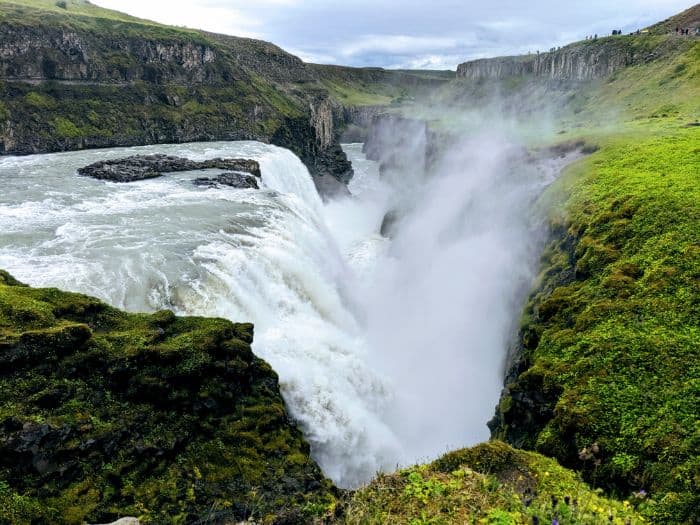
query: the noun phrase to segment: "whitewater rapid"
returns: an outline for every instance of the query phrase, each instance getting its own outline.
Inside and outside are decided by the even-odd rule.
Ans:
[[[183,315],[217,316],[255,324],[254,351],[276,369],[289,411],[299,423],[322,470],[341,487],[354,487],[370,479],[375,472],[434,457],[450,448],[472,444],[489,437],[486,426],[500,389],[503,359],[523,285],[531,276],[535,259],[528,210],[533,199],[553,177],[554,169],[512,170],[499,153],[475,144],[470,158],[457,158],[429,178],[393,179],[380,177],[376,163],[366,160],[358,144],[344,147],[357,172],[349,187],[354,196],[323,204],[304,165],[290,151],[256,142],[217,142],[152,146],[0,158],[0,267],[32,286],[51,286],[90,294],[129,311],[152,311],[167,308]],[[199,160],[216,157],[246,157],[261,162],[262,190],[194,187],[191,180],[202,173],[185,172],[123,185],[77,176],[76,169],[98,160],[148,153],[163,153]],[[393,240],[378,234],[385,213],[396,206],[395,194],[412,195]]]

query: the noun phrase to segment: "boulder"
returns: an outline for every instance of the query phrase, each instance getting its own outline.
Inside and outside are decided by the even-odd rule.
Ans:
[[[233,172],[228,172],[220,174],[213,178],[202,177],[197,178],[193,181],[195,185],[208,187],[229,186],[241,189],[260,189],[256,177],[248,173],[238,171]]]

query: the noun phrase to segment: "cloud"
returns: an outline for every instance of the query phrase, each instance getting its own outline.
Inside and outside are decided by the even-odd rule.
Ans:
[[[264,38],[265,34],[261,30],[263,19],[251,16],[237,9],[225,5],[221,2],[196,1],[192,2],[173,2],[130,0],[96,0],[95,4],[108,8],[126,12],[132,15],[166,24],[197,29],[203,29],[214,32],[254,38]],[[266,2],[286,3],[293,0],[266,0]]]
[[[466,45],[466,41],[461,41],[456,38],[432,36],[388,35],[364,35],[340,49],[340,54],[346,57],[351,57],[371,53],[398,55],[425,53],[453,50]],[[470,38],[470,45],[475,42],[475,38]]]
[[[400,3],[393,0],[241,0],[92,0],[97,4],[161,22],[229,34],[259,38],[273,42],[308,61],[356,66],[411,67],[454,67],[459,63],[469,59],[547,49],[581,39],[590,34],[607,34],[613,29],[632,31],[668,17],[688,7],[687,0],[596,0],[565,2],[558,0],[491,0],[487,3],[474,0],[404,0]]]

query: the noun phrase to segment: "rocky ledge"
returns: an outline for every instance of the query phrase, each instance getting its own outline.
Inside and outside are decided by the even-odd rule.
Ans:
[[[152,314],[127,314],[85,295],[27,287],[0,270],[0,523],[106,523],[123,516],[139,516],[144,523],[189,523],[202,518],[208,523],[239,522],[252,516],[264,523],[310,523],[313,511],[322,512],[333,500],[333,489],[309,455],[309,447],[287,413],[273,369],[252,353],[253,326],[219,319],[181,318],[166,310]]]
[[[130,182],[158,177],[165,173],[211,169],[221,169],[247,173],[257,177],[261,176],[260,167],[257,161],[248,159],[222,158],[217,158],[200,161],[195,161],[185,158],[159,154],[153,155],[139,155],[97,162],[84,167],[77,170],[80,175],[117,182]]]

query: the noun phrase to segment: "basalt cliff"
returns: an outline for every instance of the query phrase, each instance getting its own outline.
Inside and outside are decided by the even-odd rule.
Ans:
[[[624,35],[616,31],[616,38],[593,35],[584,40],[563,47],[553,48],[545,52],[537,50],[524,55],[482,59],[465,62],[457,67],[457,78],[469,81],[502,80],[512,77],[520,77],[524,76],[562,81],[587,81],[603,79],[628,66],[641,65],[672,56],[688,45],[690,38],[668,38],[667,36],[680,28],[687,28],[692,35],[700,22],[697,5],[680,14],[647,28]]]

